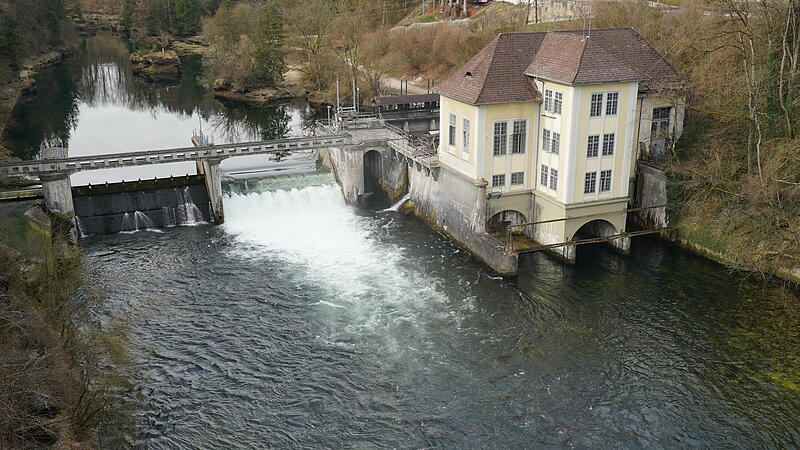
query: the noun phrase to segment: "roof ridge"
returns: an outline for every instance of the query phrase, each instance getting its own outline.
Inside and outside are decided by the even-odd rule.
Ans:
[[[487,64],[487,77],[491,72],[492,66],[494,62],[499,42],[504,33],[500,33],[489,45],[495,44],[493,48],[488,56],[489,60]],[[480,101],[485,89],[487,84],[485,82],[481,84],[481,87],[476,97],[476,101]]]
[[[581,40],[582,47],[580,52],[580,56],[575,72],[572,77],[571,83],[574,83],[577,77],[583,63],[584,57],[586,54],[587,41],[589,40],[589,36],[584,36]]]

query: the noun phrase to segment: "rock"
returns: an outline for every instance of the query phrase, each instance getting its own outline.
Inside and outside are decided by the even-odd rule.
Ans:
[[[167,50],[162,52],[156,52],[141,54],[137,52],[132,53],[130,57],[134,74],[139,76],[150,82],[163,83],[176,82],[180,81],[181,69],[180,64],[180,60],[176,52],[172,50]]]

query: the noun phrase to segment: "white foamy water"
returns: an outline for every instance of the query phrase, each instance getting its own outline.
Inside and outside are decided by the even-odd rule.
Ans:
[[[402,247],[376,240],[374,233],[387,233],[374,218],[358,214],[354,208],[346,205],[337,185],[325,185],[293,189],[225,196],[226,230],[245,245],[238,249],[245,257],[280,259],[302,272],[304,279],[323,289],[327,297],[314,299],[307,306],[320,309],[337,320],[340,330],[346,334],[379,334],[388,340],[381,344],[406,348],[400,341],[417,334],[419,322],[439,319],[448,320],[454,319],[445,304],[446,296],[435,289],[436,280],[421,271],[409,269],[402,264],[406,256]],[[402,336],[392,337],[394,329],[402,329]]]

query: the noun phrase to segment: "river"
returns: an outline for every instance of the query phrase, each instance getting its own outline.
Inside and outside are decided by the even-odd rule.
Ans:
[[[542,253],[524,257],[516,280],[502,280],[416,219],[386,210],[348,207],[329,174],[312,174],[301,177],[272,178],[225,195],[226,223],[81,239],[99,283],[109,294],[108,312],[129,320],[140,377],[136,382],[144,398],[141,427],[128,441],[139,448],[430,448],[479,448],[800,447],[800,301],[793,292],[748,282],[719,266],[655,240],[636,239],[627,258],[599,246],[579,247],[578,265],[565,265]],[[21,124],[16,135],[30,138],[17,152],[38,150],[35,130],[62,130],[70,146],[108,138],[112,130],[133,125],[115,122],[131,115],[153,116],[142,129],[126,130],[123,148],[148,147],[150,135],[173,136],[181,147],[197,122],[198,103],[210,105],[201,115],[211,131],[214,117],[246,130],[262,112],[219,105],[191,80],[177,89],[201,101],[166,100],[162,90],[138,84],[127,75],[100,103],[91,103],[80,89],[73,90],[67,117],[29,110],[30,135]],[[115,44],[116,57],[85,63],[79,56],[63,64],[71,75],[67,84],[81,86],[81,73],[103,69],[125,74],[125,48]],[[288,105],[276,109],[291,133],[301,133],[305,107]],[[91,54],[95,45],[110,47],[117,39],[104,36],[89,40],[83,50]],[[155,101],[140,109],[129,101],[139,89]],[[119,114],[94,122],[97,105],[118,110]],[[68,88],[55,84],[54,99]],[[255,121],[261,134],[271,123]]]

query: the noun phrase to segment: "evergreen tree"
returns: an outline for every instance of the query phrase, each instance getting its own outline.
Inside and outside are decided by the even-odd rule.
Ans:
[[[283,75],[286,71],[283,26],[283,20],[278,10],[272,3],[265,7],[264,14],[260,21],[259,38],[254,63],[254,71],[259,81],[267,85],[273,86],[283,80]]]
[[[200,0],[175,0],[175,21],[176,33],[182,35],[187,35],[196,33],[200,27],[201,7]]]

